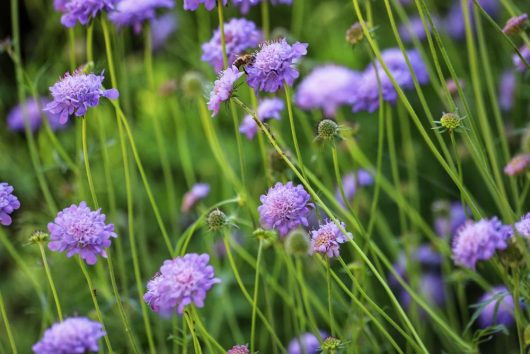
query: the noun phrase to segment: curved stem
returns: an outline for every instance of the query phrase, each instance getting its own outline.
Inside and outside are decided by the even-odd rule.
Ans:
[[[186,322],[190,331],[192,338],[195,354],[202,354],[202,349],[200,345],[199,341],[195,332],[195,326],[192,318],[188,311],[185,311],[184,316]]]
[[[305,178],[305,173],[304,166],[299,146],[295,126],[294,121],[294,117],[292,107],[291,96],[289,88],[286,82],[284,82],[284,87],[285,97],[287,105],[289,121],[294,145],[297,158],[303,177]]]
[[[7,315],[3,298],[1,291],[0,294],[0,313],[2,317],[6,330],[6,332],[12,352],[13,354],[17,354],[18,353],[15,340],[14,339],[11,328],[9,320],[7,316]]]
[[[64,321],[63,320],[63,316],[61,307],[56,288],[49,268],[44,248],[43,243],[44,242],[38,242],[38,244],[40,251],[47,278],[50,286],[56,307],[58,317],[60,322]]]

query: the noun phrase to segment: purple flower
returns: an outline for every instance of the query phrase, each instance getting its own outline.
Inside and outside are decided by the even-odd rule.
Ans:
[[[151,21],[151,35],[152,45],[154,50],[160,50],[165,44],[168,39],[176,30],[178,26],[177,19],[173,13],[168,13]]]
[[[91,73],[86,75],[79,70],[72,74],[68,73],[49,89],[53,97],[53,101],[47,104],[44,110],[54,114],[59,114],[59,123],[65,124],[70,116],[74,114],[77,116],[84,116],[89,108],[97,106],[101,97],[111,99],[115,99],[120,95],[116,89],[103,90],[102,83],[104,79],[103,72],[99,75]]]
[[[55,0],[54,5],[55,9],[63,13],[61,19],[61,23],[66,27],[73,27],[78,21],[83,25],[85,25],[101,11],[108,11],[113,9],[116,2],[116,0]]]
[[[530,163],[530,153],[523,153],[525,154],[520,154],[513,157],[504,168],[504,173],[509,176],[515,176],[523,173],[527,170]]]
[[[159,8],[174,8],[174,0],[120,0],[117,4],[114,11],[109,14],[109,19],[118,27],[132,26],[135,33],[141,32],[143,22],[150,21],[155,19],[156,11]]]
[[[325,65],[316,68],[302,81],[298,87],[295,97],[295,103],[302,109],[309,110],[318,108],[323,110],[326,117],[334,117],[337,109],[343,104],[347,104],[352,101],[354,88],[360,80],[361,74],[348,68],[336,65]]]
[[[234,84],[244,73],[239,71],[235,66],[233,66],[224,70],[219,73],[219,77],[214,83],[213,89],[210,94],[210,98],[208,104],[208,109],[212,112],[212,116],[217,115],[219,111],[221,103],[229,100],[231,96],[234,89]]]
[[[514,54],[513,57],[513,63],[516,68],[517,71],[522,72],[526,71],[527,69],[527,63],[530,63],[530,47],[523,45],[519,50],[519,51],[526,62],[526,64],[519,56],[520,55]]]
[[[183,198],[181,207],[181,211],[185,213],[189,212],[198,202],[208,196],[210,190],[210,186],[206,183],[198,183],[193,186],[191,190],[186,193]]]
[[[427,36],[421,17],[415,16],[410,18],[410,24],[408,25],[404,23],[399,26],[399,33],[401,38],[404,42],[411,43],[416,36],[420,41],[424,40]],[[435,17],[432,18],[435,27],[439,23],[439,19]],[[427,21],[427,26],[430,32],[430,25]]]
[[[53,251],[62,252],[66,251],[67,258],[77,254],[90,265],[97,264],[97,255],[106,258],[106,248],[110,247],[111,243],[111,238],[117,237],[113,224],[105,224],[106,216],[99,211],[101,210],[93,211],[87,207],[86,202],[81,202],[79,206],[75,204],[59,212],[54,221],[48,224],[48,228],[50,235],[50,241],[47,247]]]
[[[382,52],[381,55],[384,62],[397,83],[402,89],[414,89],[413,77],[403,54],[399,48],[391,48]],[[427,69],[418,51],[414,50],[406,52],[408,58],[413,72],[420,84],[426,84],[429,80]],[[377,60],[376,66],[382,70],[381,64]]]
[[[338,257],[339,253],[340,244],[347,242],[348,240],[352,238],[352,234],[348,233],[344,234],[337,225],[332,221],[330,221],[323,225],[322,225],[316,230],[311,231],[311,253],[317,253],[326,254],[329,258]],[[341,227],[345,230],[345,224],[341,222]]]
[[[234,346],[225,353],[227,354],[250,354],[249,350],[247,345],[236,345]]]
[[[54,324],[46,330],[43,336],[32,348],[33,352],[37,354],[71,354],[78,353],[99,352],[98,340],[105,335],[103,327],[100,323],[88,319],[83,317],[68,318],[61,322]]]
[[[222,281],[214,276],[214,269],[209,263],[209,255],[191,253],[174,259],[165,261],[156,275],[147,285],[147,291],[144,296],[144,300],[154,311],[163,315],[169,315],[175,311],[179,314],[182,314],[186,306],[193,303],[200,308],[204,306],[204,302],[207,292],[211,289],[213,285]]]
[[[10,214],[15,210],[20,208],[20,203],[17,197],[13,194],[14,188],[8,184],[3,181],[0,185],[0,224],[6,226],[11,225],[12,221]]]
[[[246,14],[249,12],[250,8],[250,7],[258,5],[260,2],[260,0],[232,0],[232,4],[235,6],[239,7],[240,10],[242,14]]]
[[[26,100],[25,105],[18,105],[11,110],[7,116],[7,124],[10,131],[17,132],[24,132],[25,128],[25,117],[26,117],[31,131],[34,132],[38,130],[42,123],[42,114],[41,108],[50,102],[46,99],[42,98],[37,101],[32,98]],[[44,115],[48,121],[52,130],[54,130],[63,127],[59,122],[59,115],[47,112]]]
[[[504,111],[508,111],[512,109],[516,91],[516,77],[512,71],[505,71],[501,77],[501,81],[499,87],[499,105]]]
[[[351,102],[353,112],[366,111],[371,113],[379,108],[379,90],[381,90],[382,100],[392,104],[396,102],[398,96],[391,81],[383,70],[376,70],[369,66],[362,74],[361,77],[355,88]],[[377,76],[379,74],[379,82]]]
[[[368,186],[373,184],[373,177],[367,170],[360,169],[355,172],[348,173],[343,177],[342,182],[345,196],[349,202],[354,198],[358,186]],[[342,197],[339,187],[337,187],[336,192],[336,197],[343,206],[346,204]]]
[[[274,5],[281,4],[290,5],[292,4],[292,0],[270,0],[272,2],[270,3]]]
[[[479,327],[484,328],[495,325],[504,325],[507,327],[511,326],[514,322],[514,301],[507,288],[501,285],[493,288],[482,296],[479,301],[483,306],[478,319]]]
[[[263,35],[253,22],[242,18],[235,18],[224,24],[224,29],[226,44],[226,51],[229,64],[233,63],[236,58],[250,48],[256,47],[263,39]],[[216,29],[211,39],[202,45],[202,55],[201,60],[205,61],[211,64],[216,72],[220,71],[224,68],[220,29]]]
[[[287,350],[288,354],[317,354],[320,350],[320,343],[318,339],[314,334],[310,332],[306,332],[300,336],[292,339],[289,344]],[[320,335],[323,339],[327,334],[321,331]]]
[[[461,39],[465,38],[465,20],[460,1],[458,1],[451,7],[447,16],[444,22],[444,26],[448,35],[456,39]],[[499,11],[499,0],[480,0],[478,1],[481,6],[488,14],[494,18],[496,18]],[[473,4],[473,0],[468,0],[468,3],[470,20],[472,24],[472,28],[474,28]]]
[[[281,112],[284,108],[284,104],[282,100],[278,98],[267,98],[260,101],[257,110],[257,115],[259,119],[263,122],[273,119],[280,120],[281,118]],[[239,131],[246,136],[249,140],[253,139],[258,130],[258,126],[254,120],[250,115],[246,115],[243,120],[239,128]]]
[[[530,238],[530,213],[528,213],[522,217],[516,224],[515,222],[515,228],[518,233],[522,236],[528,238]]]
[[[439,201],[433,205],[433,209],[439,209],[434,211],[437,213],[434,223],[434,227],[436,232],[439,236],[446,237],[450,237],[467,221],[466,211],[460,202],[454,202],[450,204],[444,201]]]
[[[426,299],[429,303],[434,304],[440,306],[445,303],[446,297],[443,278],[439,274],[433,273],[427,273],[421,275],[419,281],[419,294]],[[404,288],[399,293],[399,300],[403,307],[408,308],[412,300],[410,295]],[[424,315],[424,312],[421,313]]]
[[[455,264],[471,269],[475,269],[476,263],[481,260],[488,260],[494,256],[497,250],[505,250],[508,246],[508,241],[512,235],[512,228],[503,224],[495,217],[491,219],[483,219],[477,222],[468,221],[465,225],[461,227],[453,239],[452,246],[452,256]]]
[[[215,8],[216,4],[217,4],[217,0],[184,0],[184,10],[193,11],[197,10],[200,4],[202,3],[208,11],[210,11]],[[228,0],[223,0],[223,5],[227,5]]]
[[[528,15],[525,13],[519,16],[515,16],[510,18],[505,25],[502,31],[506,34],[509,35],[513,35],[517,34],[522,31],[528,22]]]
[[[260,200],[262,204],[257,208],[260,215],[260,223],[264,228],[277,230],[281,236],[287,235],[289,231],[293,230],[300,225],[308,226],[308,222],[307,217],[311,207],[314,206],[310,202],[310,196],[301,185],[294,186],[292,182],[284,184],[278,182],[268,190],[267,194],[261,195]]]
[[[294,64],[298,59],[307,54],[307,50],[308,44],[297,42],[290,46],[284,38],[279,40],[265,43],[255,55],[255,59],[253,63],[246,68],[248,75],[247,81],[250,86],[257,90],[268,92],[275,92],[284,86],[284,82],[288,85],[292,85],[295,79],[300,75],[294,66]]]

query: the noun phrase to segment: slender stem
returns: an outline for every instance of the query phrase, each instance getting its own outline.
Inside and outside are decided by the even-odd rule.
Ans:
[[[513,288],[513,296],[514,306],[515,312],[514,310],[516,321],[516,325],[520,350],[520,354],[526,353],[526,346],[524,338],[524,328],[522,322],[523,318],[520,301],[520,280],[519,269],[514,271]]]
[[[336,181],[342,200],[344,204],[348,209],[352,210],[350,203],[345,193],[343,180],[341,176],[339,163],[338,159],[336,146],[334,144],[331,148],[332,152],[332,157]]]
[[[200,345],[199,341],[195,332],[195,327],[194,322],[190,315],[188,311],[185,311],[184,316],[189,329],[191,334],[195,352],[195,354],[202,354],[202,349]]]
[[[61,322],[63,321],[63,316],[61,307],[56,288],[51,274],[47,260],[46,255],[43,244],[43,242],[38,242],[38,244],[40,251],[47,278],[50,286],[56,307],[58,317]]]
[[[83,158],[88,182],[90,191],[95,208],[98,209],[99,207],[96,194],[91,171],[88,154],[87,133],[87,126],[86,117],[82,117],[82,136]]]
[[[262,254],[263,242],[260,238],[259,243],[256,264],[255,276],[254,285],[254,290],[252,308],[251,326],[250,345],[250,352],[253,353],[255,345],[255,336],[256,314],[258,297],[259,287],[259,281],[260,269]]]
[[[269,4],[269,0],[262,0],[261,3],[261,23],[264,36],[265,40],[268,40],[270,37],[270,25]]]
[[[219,21],[219,25],[221,37],[221,43],[223,59],[223,65],[226,69],[228,65],[228,61],[226,49],[226,40],[224,30],[223,6],[223,1],[221,0],[217,0],[218,17]]]
[[[194,318],[196,324],[203,336],[207,339],[209,343],[213,344],[217,350],[221,353],[225,353],[225,351],[223,347],[212,337],[202,322],[199,315],[196,310],[193,306],[192,307],[191,311]]]
[[[287,105],[289,121],[294,145],[297,158],[303,177],[305,178],[305,173],[304,166],[297,137],[294,121],[294,117],[292,107],[291,97],[290,90],[286,82],[284,82],[284,87],[285,97]]]
[[[325,262],[326,273],[327,295],[328,311],[330,319],[330,323],[331,335],[334,336],[336,335],[336,325],[333,314],[332,292],[331,281],[331,268],[329,260],[329,258],[326,258]]]
[[[0,291],[0,311],[6,330],[6,332],[11,349],[13,354],[17,354],[18,353],[15,340],[14,339],[12,332],[10,323],[7,314],[2,294]]]

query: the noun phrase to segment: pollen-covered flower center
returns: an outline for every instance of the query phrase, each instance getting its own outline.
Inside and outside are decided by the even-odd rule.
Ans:
[[[78,245],[83,246],[87,244],[94,236],[97,232],[93,223],[78,222],[72,224],[68,227],[67,232],[69,234],[77,241]]]
[[[329,231],[321,231],[314,240],[314,243],[317,248],[322,246],[326,247],[330,245],[330,244],[334,239],[334,235]]]

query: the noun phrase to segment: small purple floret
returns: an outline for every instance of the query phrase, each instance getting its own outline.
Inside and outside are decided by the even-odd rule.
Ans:
[[[526,238],[530,238],[530,213],[526,213],[516,224],[515,222],[515,228],[518,233],[522,236]]]
[[[12,219],[10,215],[15,210],[20,208],[20,203],[17,197],[13,194],[14,188],[10,185],[4,182],[0,183],[0,224],[6,226],[12,225]]]
[[[54,5],[55,9],[63,13],[61,19],[61,23],[66,27],[73,27],[78,22],[83,25],[87,25],[90,20],[96,17],[99,12],[108,11],[112,10],[117,0],[55,0]]]
[[[208,104],[208,109],[212,112],[212,116],[216,116],[219,111],[221,103],[229,100],[232,95],[234,88],[235,83],[244,73],[239,71],[235,66],[229,68],[220,72],[219,77],[214,83],[213,89],[210,94],[210,98]]]
[[[272,119],[281,120],[281,113],[284,108],[284,104],[282,100],[278,98],[266,98],[261,101],[258,106],[257,113],[258,118],[263,122],[267,122],[268,120]],[[250,115],[246,115],[243,120],[238,130],[243,134],[250,140],[252,140],[256,134],[258,130],[258,126],[254,120]]]
[[[143,23],[146,21],[150,21],[155,19],[157,9],[162,8],[174,8],[174,0],[121,0],[115,5],[115,10],[110,13],[109,16],[110,21],[114,23],[118,28],[129,26],[133,27],[134,32],[137,33],[141,32]]]
[[[479,300],[479,303],[485,304],[479,316],[478,321],[480,327],[484,328],[495,325],[503,325],[508,327],[514,324],[514,301],[512,296],[506,287],[502,285],[493,288],[482,296]]]
[[[337,225],[332,221],[330,221],[323,225],[322,225],[316,230],[311,231],[311,253],[318,253],[327,255],[329,258],[338,257],[339,253],[340,244],[347,242],[348,240],[352,238],[352,234],[348,233],[344,234]],[[341,226],[344,230],[346,228],[345,224],[341,222]]]

